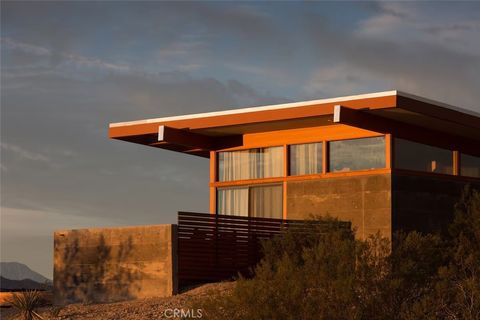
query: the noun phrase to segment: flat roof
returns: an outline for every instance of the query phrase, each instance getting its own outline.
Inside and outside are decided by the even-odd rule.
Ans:
[[[363,122],[381,122],[407,125],[473,141],[480,141],[480,113],[464,109],[433,100],[396,90],[323,99],[220,111],[192,114],[113,123],[109,125],[109,137],[141,144],[152,145],[152,139],[157,139],[159,132],[159,128],[164,126],[187,131],[191,134],[197,134],[209,137],[222,137],[240,135],[248,133],[325,125],[330,125],[334,123],[333,115],[337,105],[359,112],[359,119],[369,115],[368,121]],[[185,148],[176,148],[166,143],[158,144],[158,138],[154,146],[178,151]],[[358,122],[347,125],[364,124]]]
[[[225,115],[232,115],[252,112],[278,110],[313,105],[332,103],[339,103],[345,101],[391,96],[400,96],[409,98],[457,111],[462,113],[469,114],[476,117],[480,117],[480,113],[457,107],[441,102],[419,96],[396,90],[346,96],[331,98],[311,100],[271,105],[232,109],[221,111],[208,112],[166,117],[154,118],[130,121],[113,123],[108,124],[110,128],[141,124],[164,122],[202,118]]]

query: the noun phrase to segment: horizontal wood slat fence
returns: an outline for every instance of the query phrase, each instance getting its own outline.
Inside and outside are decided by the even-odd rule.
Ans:
[[[262,253],[261,240],[268,239],[282,232],[286,227],[295,226],[300,228],[307,225],[303,220],[288,220],[264,218],[243,217],[224,215],[217,215],[206,213],[178,212],[178,278],[180,286],[201,282],[211,282],[231,279],[239,273],[247,276],[251,274],[251,268],[260,261]],[[350,223],[345,223],[346,227],[350,228]]]

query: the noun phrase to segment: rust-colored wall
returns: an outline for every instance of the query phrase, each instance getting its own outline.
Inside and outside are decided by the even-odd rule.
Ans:
[[[287,182],[287,219],[302,219],[307,218],[311,215],[328,215],[344,221],[351,221],[357,237],[364,238],[379,231],[381,235],[390,238],[391,234],[391,174],[386,174],[357,176]]]
[[[466,181],[454,178],[428,176],[414,173],[394,173],[392,176],[392,206],[393,210],[392,221],[393,231],[400,230],[408,231],[415,230],[425,232],[444,230],[453,219],[454,209],[455,204],[457,203],[466,184],[470,183],[472,187],[480,189],[480,182]]]
[[[102,228],[60,231],[54,233],[54,302],[58,305],[76,302],[109,302],[156,296],[171,296],[177,292],[177,244],[176,225],[154,225],[148,226],[113,228]]]

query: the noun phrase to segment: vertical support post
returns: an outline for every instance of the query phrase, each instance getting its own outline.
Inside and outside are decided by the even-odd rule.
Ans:
[[[209,205],[210,213],[212,214],[216,214],[216,188],[211,186],[217,179],[217,153],[214,151],[210,151],[210,196]]]
[[[289,154],[288,145],[285,144],[283,147],[284,147],[284,157],[283,180],[283,194],[282,211],[283,220],[287,220],[287,184],[286,177],[288,176],[289,172]]]
[[[453,175],[454,175],[458,176],[460,173],[460,155],[459,151],[455,151],[457,150],[453,151]]]
[[[322,143],[322,173],[323,175],[327,173],[328,171],[328,142],[325,140],[323,140]]]
[[[387,170],[392,168],[393,148],[392,139],[391,134],[386,134],[385,137],[385,162]]]

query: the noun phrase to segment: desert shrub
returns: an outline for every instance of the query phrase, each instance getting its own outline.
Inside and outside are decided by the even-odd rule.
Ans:
[[[207,319],[472,319],[480,319],[480,192],[467,188],[456,208],[455,219],[449,228],[449,235],[415,233],[395,233],[391,242],[377,235],[362,241],[354,239],[352,231],[343,229],[334,219],[317,219],[308,223],[308,228],[291,228],[264,244],[264,257],[255,269],[255,275],[252,279],[240,278],[231,294],[226,296],[213,294],[206,299],[197,302],[197,306],[202,308]]]
[[[447,264],[440,269],[438,282],[436,284],[436,297],[439,302],[439,311],[442,316],[448,319],[480,319],[480,192],[467,187],[461,199],[456,207],[455,219],[449,229],[450,232],[448,242],[450,246],[448,252],[449,256]]]
[[[379,237],[373,237],[367,242],[355,241],[353,232],[344,228],[338,221],[331,219],[318,219],[307,223],[308,227],[287,229],[283,234],[272,239],[264,244],[264,257],[255,269],[255,277],[251,279],[240,278],[232,295],[226,297],[214,295],[202,302],[207,317],[217,319],[310,319],[314,318],[337,319],[356,319],[364,310],[358,306],[367,302],[372,310],[376,303],[375,292],[386,272],[386,260],[389,249],[388,243]]]
[[[35,310],[42,305],[42,300],[40,292],[36,290],[30,290],[24,291],[18,293],[14,293],[9,301],[14,308],[18,310],[21,315],[21,317],[25,320],[43,319]]]
[[[392,246],[392,251],[389,257],[390,272],[385,280],[384,285],[382,304],[387,310],[385,314],[390,315],[395,319],[436,319],[436,312],[431,303],[426,303],[432,295],[434,288],[434,283],[437,281],[439,268],[447,261],[447,253],[448,249],[440,236],[431,234],[423,234],[416,232],[405,233],[399,232],[394,235],[394,240]]]

